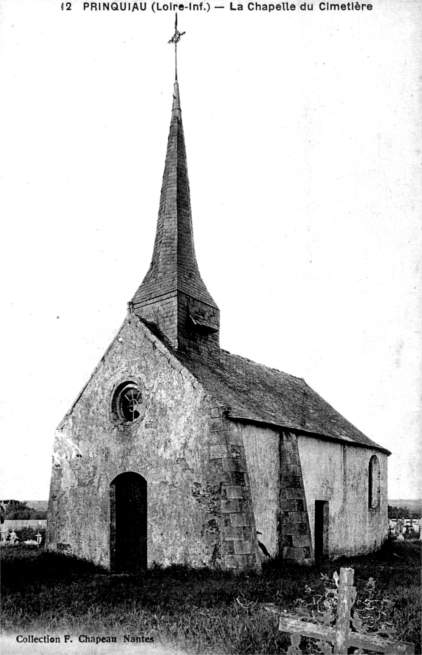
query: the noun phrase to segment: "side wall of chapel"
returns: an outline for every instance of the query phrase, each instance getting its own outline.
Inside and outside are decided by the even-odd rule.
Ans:
[[[331,559],[341,555],[356,555],[379,549],[387,535],[387,456],[378,450],[337,443],[330,441],[256,425],[238,424],[237,428],[243,439],[251,484],[251,492],[259,541],[265,546],[270,555],[306,563],[314,559],[315,535],[315,501],[328,501],[328,555]],[[369,508],[369,462],[374,455],[380,463],[379,490],[379,499],[376,508]]]
[[[219,565],[232,568],[259,567],[254,523],[245,458],[240,442],[219,406],[169,351],[134,315],[126,321],[76,402],[57,430],[54,449],[48,520],[47,548],[63,551],[110,568],[111,483],[121,473],[130,471],[140,474],[147,482],[147,536],[148,564],[155,562],[162,564]],[[119,422],[113,413],[112,400],[116,387],[127,380],[137,381],[142,393],[141,417],[130,425]]]
[[[330,557],[363,554],[379,549],[388,535],[388,507],[387,484],[388,480],[387,455],[379,450],[319,440],[308,436],[301,435],[298,440],[299,450],[302,465],[304,486],[307,500],[310,525],[314,544],[315,500],[329,501],[328,545]],[[373,456],[377,458],[380,466],[379,485],[379,495],[377,507],[369,508],[369,469],[370,461]]]

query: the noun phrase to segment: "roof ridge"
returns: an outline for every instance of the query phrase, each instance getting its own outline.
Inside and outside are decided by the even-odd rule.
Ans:
[[[202,352],[187,351],[179,354],[181,360],[210,393],[216,395],[232,407],[231,416],[236,419],[276,425],[280,428],[294,429],[307,434],[330,438],[356,446],[363,446],[380,450],[389,454],[387,450],[368,437],[356,427],[330,404],[303,379],[256,362],[240,355],[234,355],[223,348],[215,353],[208,353],[206,358]]]
[[[287,376],[303,382],[308,386],[309,386],[305,379],[294,375],[273,367],[255,361],[243,356],[236,354],[230,352],[224,349],[219,349],[223,352],[233,357],[236,357],[243,360],[260,367],[280,373]]]

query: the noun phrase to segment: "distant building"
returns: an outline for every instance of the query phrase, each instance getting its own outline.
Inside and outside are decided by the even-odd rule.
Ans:
[[[49,507],[47,545],[119,571],[136,570],[154,562],[233,568],[260,567],[263,550],[287,560],[309,563],[321,558],[365,553],[379,548],[388,533],[387,504],[387,451],[359,431],[300,379],[225,351],[219,345],[220,311],[200,276],[194,249],[189,185],[178,81],[176,81],[154,249],[151,266],[129,305],[127,318],[88,382],[58,428],[55,438]],[[128,241],[128,257],[136,255],[136,238]]]

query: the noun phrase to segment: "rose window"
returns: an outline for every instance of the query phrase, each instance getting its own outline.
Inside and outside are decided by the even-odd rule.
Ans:
[[[142,400],[142,394],[138,386],[135,382],[128,382],[118,386],[113,399],[113,413],[122,421],[129,423],[136,421],[141,416]]]

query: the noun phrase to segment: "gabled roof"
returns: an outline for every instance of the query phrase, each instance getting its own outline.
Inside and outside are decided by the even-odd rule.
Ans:
[[[201,383],[207,391],[228,408],[227,416],[236,419],[272,425],[283,428],[288,428],[362,446],[376,448],[388,454],[388,450],[380,446],[368,438],[348,421],[301,379],[230,353],[224,350],[215,350],[215,352],[201,353],[199,351],[175,352],[176,356]]]

